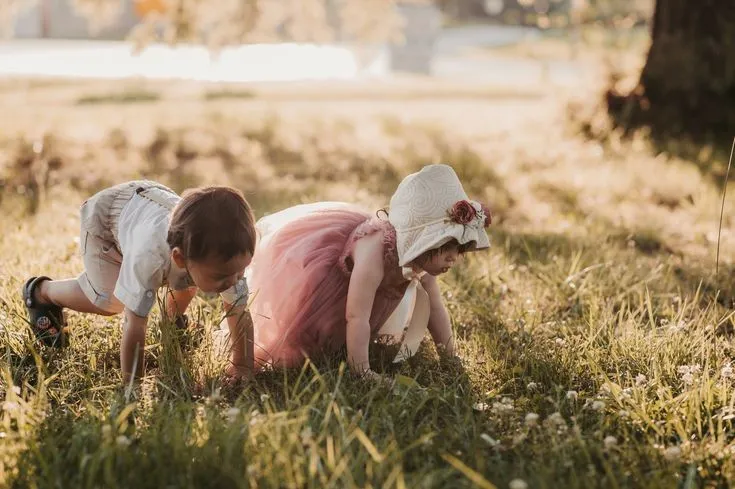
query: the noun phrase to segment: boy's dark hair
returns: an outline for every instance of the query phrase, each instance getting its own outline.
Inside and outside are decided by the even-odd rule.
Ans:
[[[252,209],[240,191],[226,186],[211,186],[195,189],[189,189],[184,192],[180,201],[174,209],[171,217],[167,239],[170,248],[179,247],[186,258],[195,261],[201,261],[213,256],[226,260],[246,252],[254,254],[256,239],[256,233]]]

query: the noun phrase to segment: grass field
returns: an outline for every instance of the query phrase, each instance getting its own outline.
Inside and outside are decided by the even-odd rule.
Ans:
[[[604,145],[584,140],[567,121],[566,98],[551,86],[519,93],[507,88],[452,86],[412,81],[397,85],[208,87],[191,84],[59,82],[35,80],[0,83],[0,159],[4,179],[0,225],[0,485],[8,487],[72,487],[455,488],[728,487],[734,478],[735,372],[731,364],[735,205],[726,199],[719,275],[714,275],[721,186],[697,165],[652,154],[644,140]],[[244,190],[258,216],[294,203],[326,199],[354,201],[376,209],[386,204],[401,177],[432,161],[453,164],[471,196],[487,201],[495,214],[490,251],[473,256],[440,280],[459,343],[460,360],[438,358],[428,340],[417,357],[394,369],[382,366],[395,380],[393,385],[374,385],[349,376],[341,363],[306,365],[303,370],[265,373],[248,385],[227,389],[212,354],[211,334],[222,314],[217,303],[197,297],[190,312],[204,327],[178,334],[155,313],[148,334],[146,379],[136,389],[121,387],[119,368],[119,320],[69,313],[72,345],[62,352],[34,348],[18,292],[26,277],[43,273],[58,278],[79,274],[77,208],[86,195],[113,182],[136,177],[156,178],[180,190],[193,184],[228,183]]]

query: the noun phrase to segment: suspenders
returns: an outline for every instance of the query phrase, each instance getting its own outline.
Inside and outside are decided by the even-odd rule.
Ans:
[[[175,204],[171,200],[163,197],[160,193],[161,192],[171,193],[171,195],[175,195],[170,190],[157,187],[139,187],[135,190],[137,194],[154,202],[170,211],[174,210]]]

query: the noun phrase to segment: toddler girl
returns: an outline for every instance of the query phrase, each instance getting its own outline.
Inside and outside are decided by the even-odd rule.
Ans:
[[[479,203],[468,199],[454,170],[446,165],[430,165],[404,179],[391,199],[387,218],[370,214],[348,204],[329,202],[296,206],[259,220],[256,227],[260,236],[257,249],[247,273],[253,297],[250,310],[253,314],[256,360],[261,365],[296,366],[306,358],[336,351],[346,345],[349,366],[354,372],[372,374],[368,359],[369,344],[377,338],[400,346],[395,362],[415,353],[428,328],[436,345],[453,354],[455,349],[448,314],[443,304],[436,278],[456,264],[464,253],[489,247],[489,240],[485,229],[491,222],[489,211]]]

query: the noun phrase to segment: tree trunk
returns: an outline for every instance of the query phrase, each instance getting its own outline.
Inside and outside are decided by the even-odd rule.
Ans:
[[[650,128],[653,136],[667,138],[687,136],[696,141],[729,139],[728,145],[735,133],[735,0],[657,0],[651,29],[652,43],[637,88],[630,94],[622,96],[612,92],[608,93],[608,108],[615,121],[628,130],[645,126]]]

